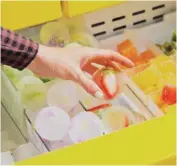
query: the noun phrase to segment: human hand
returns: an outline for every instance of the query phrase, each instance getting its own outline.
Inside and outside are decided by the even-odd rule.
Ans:
[[[104,96],[101,90],[96,83],[87,77],[84,73],[85,72],[86,72],[91,75],[95,72],[98,68],[92,65],[92,63],[94,63],[108,67],[114,68],[115,70],[119,69],[116,63],[119,63],[128,67],[131,67],[135,64],[128,59],[115,52],[110,50],[98,49],[86,47],[78,46],[78,47],[56,48],[49,47],[41,45],[40,44],[38,53],[36,57],[28,67],[31,70],[36,74],[42,77],[52,78],[56,77],[67,80],[71,80],[77,83],[83,87],[87,92],[94,96],[98,98],[104,98]]]

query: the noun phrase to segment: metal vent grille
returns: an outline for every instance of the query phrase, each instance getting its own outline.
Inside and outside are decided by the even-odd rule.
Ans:
[[[102,39],[106,38],[110,36],[117,35],[123,33],[125,29],[130,28],[137,28],[145,26],[153,23],[158,22],[163,20],[163,15],[176,10],[176,6],[175,1],[151,1],[147,2],[143,1],[134,1],[132,2],[128,2],[120,4],[119,5],[104,9],[91,13],[85,14],[84,17],[87,26],[90,32],[98,39]]]

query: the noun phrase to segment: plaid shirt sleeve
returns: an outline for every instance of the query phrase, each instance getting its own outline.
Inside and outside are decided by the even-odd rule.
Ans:
[[[33,41],[15,33],[2,27],[1,28],[1,63],[7,65],[17,69],[22,70],[30,64],[37,54],[39,45]]]

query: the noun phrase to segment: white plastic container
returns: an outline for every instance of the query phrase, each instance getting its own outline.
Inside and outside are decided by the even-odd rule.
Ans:
[[[57,149],[73,144],[73,143],[68,135],[68,132],[71,126],[71,121],[69,115],[62,109],[58,107],[45,107],[38,113],[36,117],[35,124],[36,131],[40,136],[43,142],[47,148],[47,150],[52,150]]]
[[[43,82],[38,78],[33,76],[26,76],[19,80],[19,82],[17,84],[17,88],[19,91],[21,96],[21,100],[25,107],[31,111],[38,111],[36,110],[40,109],[46,105],[46,96],[47,88]]]
[[[114,107],[109,107],[101,111],[100,110],[100,115],[103,122],[105,126],[107,133],[111,133],[111,132],[119,130],[135,123],[136,123],[135,117],[133,115],[131,111],[124,107],[120,106],[112,106]]]
[[[39,154],[38,150],[34,147],[32,143],[29,142],[29,143],[21,145],[13,152],[13,157],[15,161],[20,161],[30,158]]]
[[[10,165],[14,164],[14,160],[10,152],[8,151],[6,152],[2,152],[1,155],[1,165]]]
[[[70,118],[64,110],[60,108],[56,107],[45,107],[37,114],[35,122],[35,126],[36,130],[40,136],[44,139],[51,141],[55,141],[62,140],[62,138],[66,135],[68,131],[71,126],[71,122]]]
[[[79,97],[77,89],[77,87],[73,82],[69,81],[67,81],[59,80],[49,88],[47,95],[47,104],[50,106],[55,106],[60,107],[67,111],[67,112],[75,107],[79,102]]]
[[[72,119],[72,127],[69,131],[69,133],[71,140],[75,143],[77,143],[92,139],[103,135],[104,131],[104,126],[102,122],[99,118],[99,117],[94,114],[95,113],[87,112],[82,112],[73,118]]]

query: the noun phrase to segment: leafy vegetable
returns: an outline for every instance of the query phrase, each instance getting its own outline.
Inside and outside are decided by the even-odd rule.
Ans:
[[[176,42],[176,31],[174,31],[172,37],[172,41],[175,42]]]
[[[45,105],[46,99],[46,95],[47,89],[44,83],[39,79],[33,76],[28,76],[24,77],[18,82],[16,86],[19,91],[20,91],[21,99],[22,103],[30,110],[33,111],[37,111],[35,110],[39,109]]]
[[[42,80],[44,84],[45,83],[52,81],[50,80],[53,80],[53,78],[41,78],[40,76],[41,82]]]
[[[175,55],[176,53],[176,31],[174,31],[172,35],[171,40],[170,42],[166,41],[163,45],[157,44],[156,45],[168,56]]]
[[[11,67],[4,65],[3,68],[4,73],[5,73],[15,86],[19,80],[25,76],[33,76],[33,74],[30,70],[26,69],[25,69],[22,71],[20,71]]]

